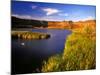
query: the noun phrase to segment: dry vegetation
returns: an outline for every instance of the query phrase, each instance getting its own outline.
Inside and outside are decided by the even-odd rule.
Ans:
[[[27,40],[36,39],[34,40],[38,39],[36,40],[45,39],[51,38],[50,37],[50,35],[45,33],[34,32],[24,31],[14,31],[16,32],[12,32],[12,39],[19,39],[17,38],[24,39],[29,39]]]

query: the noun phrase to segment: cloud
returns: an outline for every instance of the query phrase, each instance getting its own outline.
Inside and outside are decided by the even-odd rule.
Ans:
[[[34,18],[29,15],[22,15],[14,14],[11,16],[16,17],[22,19],[32,19]]]
[[[68,16],[68,13],[60,13],[57,15],[62,16]]]
[[[37,6],[33,5],[32,8],[33,9],[37,8]]]
[[[87,20],[91,20],[95,19],[95,18],[91,16],[87,16],[87,17],[82,19],[83,21]]]
[[[58,18],[54,16],[49,16],[37,17],[33,17],[29,15],[24,15],[14,14],[11,16],[22,19],[27,19],[40,20],[51,21],[55,21],[59,20],[60,22],[61,18]]]
[[[60,12],[58,9],[50,8],[44,8],[41,10],[45,11],[47,16]]]

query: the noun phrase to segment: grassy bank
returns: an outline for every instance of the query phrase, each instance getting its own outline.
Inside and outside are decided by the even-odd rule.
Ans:
[[[79,30],[80,29],[76,30],[71,30],[74,32],[71,35],[70,34],[66,40],[64,51],[64,53],[60,55],[56,55],[49,58],[48,61],[44,61],[43,64],[42,68],[42,72],[46,72],[65,71],[81,70],[94,69],[95,69],[96,65],[96,54],[95,56],[96,52],[96,36],[95,27],[89,26],[85,26],[85,27]]]
[[[27,40],[32,39],[38,39],[38,40],[42,39],[46,39],[50,38],[50,35],[45,33],[35,32],[22,31],[15,31],[14,33],[14,31],[10,34],[12,35],[12,39],[19,39],[17,38],[24,39],[29,39]]]

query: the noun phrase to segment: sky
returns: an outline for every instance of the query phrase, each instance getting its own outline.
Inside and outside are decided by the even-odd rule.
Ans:
[[[39,20],[54,21],[63,21],[67,20],[78,21],[91,20],[96,19],[96,8],[95,6],[87,5],[80,5],[70,4],[66,4],[50,3],[37,2],[33,2],[17,1],[12,1],[11,10],[12,16],[24,19],[32,19]]]

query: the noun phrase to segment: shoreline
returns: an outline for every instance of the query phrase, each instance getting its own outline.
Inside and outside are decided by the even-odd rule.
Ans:
[[[12,28],[11,31],[22,30],[27,30],[40,29],[53,29],[56,30],[54,29],[59,30],[69,30],[71,29],[59,28]]]

